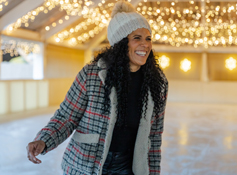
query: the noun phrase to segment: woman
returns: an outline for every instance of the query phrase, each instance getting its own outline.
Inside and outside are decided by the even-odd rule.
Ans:
[[[35,157],[39,154],[45,154],[56,147],[70,136],[75,129],[75,131],[67,147],[63,157],[62,168],[65,174],[72,175],[112,174],[123,175],[137,175],[160,174],[160,157],[161,135],[163,131],[163,121],[167,95],[168,83],[163,73],[157,64],[152,51],[151,36],[151,29],[146,19],[135,11],[135,9],[128,2],[117,2],[112,13],[112,18],[108,27],[108,37],[111,47],[106,49],[100,54],[95,59],[92,63],[87,65],[80,71],[68,92],[66,97],[45,128],[40,131],[33,142],[29,143],[27,148],[29,160],[35,163],[42,163]]]

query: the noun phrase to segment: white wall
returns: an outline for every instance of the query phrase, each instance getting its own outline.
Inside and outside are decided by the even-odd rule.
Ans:
[[[0,114],[4,114],[8,112],[8,107],[9,99],[8,94],[9,96],[9,91],[8,84],[4,82],[0,82]]]
[[[42,80],[36,81],[38,80],[27,81],[21,80],[17,81],[1,81],[0,84],[0,114],[4,114],[23,111],[40,108],[43,107],[47,107],[48,105],[48,81],[46,80]]]
[[[61,103],[65,96],[73,80],[74,79],[59,79],[53,80],[50,79],[46,80],[36,80],[3,81],[0,82],[0,117],[4,117],[4,114],[13,113],[35,109],[39,109],[41,108],[48,107],[51,105],[57,106]],[[169,85],[168,102],[206,103],[231,104],[237,104],[237,82],[224,81],[206,82],[197,81],[177,80],[169,80]]]

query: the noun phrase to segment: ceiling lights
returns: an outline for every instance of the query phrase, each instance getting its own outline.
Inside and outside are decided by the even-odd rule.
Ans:
[[[0,11],[2,11],[4,6],[7,6],[8,4],[8,0],[0,0]]]
[[[161,2],[145,2],[139,3],[136,10],[147,18],[152,28],[153,36],[153,42],[163,44],[169,44],[173,46],[192,45],[195,47],[203,46],[207,48],[211,46],[226,46],[237,45],[237,31],[236,24],[237,4],[232,2],[212,2],[208,1],[202,3],[202,1],[178,2],[171,2],[171,6],[167,7],[166,2]]]
[[[165,44],[178,47],[187,45],[191,45],[196,48],[200,46],[206,48],[214,46],[222,46],[224,47],[237,45],[237,4],[233,2],[228,2],[224,1],[220,2],[211,2],[207,0],[191,1],[180,1],[176,0],[167,2],[168,1],[146,1],[142,0],[136,8],[138,12],[145,16],[150,24],[152,29],[152,42],[158,44]],[[64,22],[64,20],[68,20],[73,15],[82,15],[85,20],[75,26],[57,33],[54,37],[57,43],[66,40],[71,40],[71,38],[76,38],[78,44],[85,42],[89,39],[94,37],[99,32],[109,24],[111,9],[116,1],[108,1],[111,3],[105,3],[105,0],[101,0],[97,7],[90,10],[89,7],[94,2],[90,0],[46,0],[44,4],[36,9],[30,12],[21,18],[7,29],[11,31],[23,25],[28,28],[29,22],[34,20],[38,14],[42,12],[47,13],[58,5],[61,10],[65,10],[68,15],[63,19],[52,22],[52,25],[45,26],[45,30],[48,31]],[[96,23],[96,28],[91,26]],[[171,6],[166,6],[168,2]]]

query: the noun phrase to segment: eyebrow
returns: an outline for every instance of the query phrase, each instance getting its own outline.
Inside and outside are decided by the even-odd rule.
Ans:
[[[133,37],[141,37],[141,35],[133,35]],[[150,36],[145,36],[148,37],[152,37]]]

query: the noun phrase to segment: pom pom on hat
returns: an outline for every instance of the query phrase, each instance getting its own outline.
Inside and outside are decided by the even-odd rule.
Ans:
[[[116,3],[111,14],[111,18],[113,18],[117,13],[126,12],[124,13],[132,12],[136,12],[135,8],[129,3],[124,1],[120,1]]]
[[[115,4],[115,5],[111,15],[112,18],[108,26],[107,33],[107,37],[111,46],[120,41],[134,31],[139,28],[144,28],[148,29],[151,34],[151,30],[150,26],[146,19],[141,15],[137,13],[134,7],[129,3],[124,1],[120,1]]]

